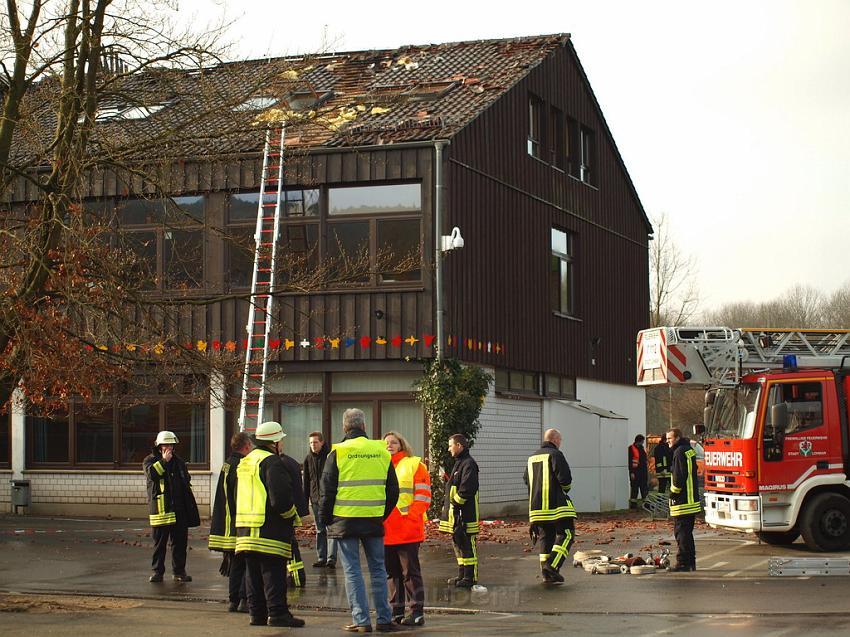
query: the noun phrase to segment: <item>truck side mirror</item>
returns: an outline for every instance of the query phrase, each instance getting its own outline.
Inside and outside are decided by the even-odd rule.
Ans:
[[[775,441],[780,444],[784,441],[784,437],[788,421],[788,408],[786,402],[771,405],[771,424],[773,431]]]
[[[699,439],[703,436],[706,430],[706,425],[703,423],[698,423],[693,425],[693,431],[695,438]]]
[[[703,432],[708,429],[709,424],[712,420],[713,408],[712,406],[705,406],[703,412]]]

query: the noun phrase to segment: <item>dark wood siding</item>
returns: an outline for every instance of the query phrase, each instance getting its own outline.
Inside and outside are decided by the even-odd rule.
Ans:
[[[469,361],[528,371],[554,373],[620,383],[634,383],[634,344],[637,331],[646,326],[648,314],[648,276],[647,221],[632,191],[571,47],[555,52],[467,127],[452,142],[447,151],[448,196],[445,227],[460,226],[467,245],[446,257],[446,333],[460,339],[448,352]],[[529,156],[526,149],[529,92],[544,100],[544,117],[553,106],[595,131],[594,186],[589,186],[547,163]],[[557,316],[551,311],[547,277],[550,253],[550,233],[553,226],[575,234],[576,319]],[[544,126],[544,159],[549,157],[551,126]],[[487,343],[504,345],[504,353],[487,352]]]
[[[433,356],[434,346],[426,347],[423,335],[434,333],[432,301],[432,250],[433,147],[427,146],[373,151],[347,151],[295,155],[287,166],[287,184],[311,187],[397,180],[420,180],[422,184],[422,281],[408,285],[360,291],[315,292],[303,295],[283,295],[276,302],[277,325],[270,339],[295,339],[296,346],[288,350],[281,348],[272,358],[281,361],[398,360]],[[207,194],[206,220],[211,232],[206,233],[205,248],[206,293],[227,295],[225,284],[225,239],[213,229],[225,226],[227,192],[260,188],[262,157],[236,158],[231,161],[179,162],[167,167],[170,183],[170,194]],[[243,298],[226,298],[215,303],[180,307],[167,321],[170,327],[179,327],[187,339],[241,343],[246,337],[248,302]],[[144,190],[143,182],[106,171],[89,175],[81,197],[119,197]],[[314,344],[318,338],[343,338],[338,349],[302,348],[296,344],[304,338]],[[39,195],[20,179],[12,197],[12,201],[30,201]],[[388,342],[363,348],[358,340],[363,336],[386,338]],[[402,342],[400,347],[393,346],[391,340],[394,336],[418,338],[414,345]],[[349,348],[344,345],[345,337],[356,338],[358,342]],[[192,294],[194,301],[203,296],[200,292]],[[383,317],[377,318],[375,310],[381,310]]]

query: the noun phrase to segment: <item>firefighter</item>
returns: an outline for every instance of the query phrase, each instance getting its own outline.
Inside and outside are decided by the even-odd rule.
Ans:
[[[630,484],[630,490],[629,509],[637,509],[640,502],[646,497],[648,489],[648,463],[647,456],[644,446],[645,437],[639,433],[635,438],[633,444],[628,447],[628,461]]]
[[[166,548],[170,538],[172,556],[172,568],[174,580],[181,582],[190,582],[193,578],[186,573],[186,560],[189,528],[200,524],[198,508],[191,490],[191,477],[183,460],[173,452],[179,441],[174,432],[163,430],[158,433],[152,453],[144,459],[143,464],[147,485],[147,492],[150,503],[149,516],[154,544],[152,563],[153,573],[148,580],[153,583],[163,582]]]
[[[392,431],[384,434],[384,441],[393,463],[399,484],[399,496],[397,505],[384,523],[385,531],[385,560],[387,572],[389,598],[395,623],[407,626],[424,626],[424,586],[419,558],[419,548],[425,537],[425,523],[427,511],[431,502],[431,480],[426,466],[414,455],[408,442],[400,433]],[[405,616],[406,597],[411,613]]]
[[[292,555],[291,543],[294,532],[294,523],[298,517],[293,497],[293,490],[288,471],[278,453],[279,442],[285,435],[279,423],[271,421],[260,424],[253,435],[254,450],[241,460],[237,468],[236,531],[236,554],[245,554],[247,574],[247,594],[251,625],[298,627],[304,626],[304,620],[292,616],[287,604],[287,561]]]
[[[297,515],[294,525],[298,527],[302,526],[301,517],[308,515],[309,511],[304,491],[300,466],[295,459],[282,452],[283,441],[280,441],[280,456],[289,475],[293,487],[292,492]],[[303,562],[295,533],[293,533],[291,544],[292,548],[292,557],[287,564],[288,580],[290,585],[297,588],[303,588],[306,584],[306,576]]]
[[[208,544],[210,550],[223,552],[222,566],[220,572],[229,578],[229,612],[248,612],[246,594],[244,554],[235,555],[236,541],[236,528],[235,524],[237,477],[237,468],[239,463],[252,449],[249,434],[238,432],[231,437],[231,454],[222,467],[215,493]]]
[[[689,439],[682,437],[680,429],[674,428],[666,433],[666,439],[672,452],[670,499],[670,514],[673,519],[673,530],[678,545],[677,562],[670,570],[675,571],[696,571],[695,546],[693,532],[696,515],[702,510],[697,479],[696,453],[692,447]]]
[[[458,566],[458,578],[451,578],[448,582],[460,588],[471,588],[478,580],[478,569],[477,536],[479,532],[478,481],[479,470],[476,462],[469,454],[467,438],[461,434],[455,434],[449,437],[448,450],[455,460],[453,468],[445,486],[445,496],[439,526],[441,532],[451,533]]]
[[[544,434],[542,447],[528,458],[524,479],[529,491],[529,517],[531,536],[538,548],[541,570],[546,583],[561,584],[565,579],[559,572],[562,565],[566,562],[569,550],[574,541],[576,513],[568,493],[573,484],[569,464],[560,449],[562,437],[557,429],[548,429]]]
[[[663,437],[653,450],[653,455],[655,463],[655,471],[658,482],[658,492],[664,494],[668,491],[670,476],[670,467],[672,454],[669,446]]]

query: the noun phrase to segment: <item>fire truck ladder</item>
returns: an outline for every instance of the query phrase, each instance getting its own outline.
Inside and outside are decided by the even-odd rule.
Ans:
[[[253,432],[263,418],[267,369],[269,336],[273,313],[277,251],[284,177],[284,164],[285,126],[278,129],[269,129],[266,133],[255,236],[255,251],[248,319],[246,330],[248,336],[243,376],[239,423],[240,431]]]
[[[738,381],[744,370],[753,370],[782,368],[786,363],[786,356],[795,355],[797,367],[841,368],[850,365],[850,330],[831,329],[731,328],[715,327],[667,327],[668,344],[690,344],[699,354],[714,380],[722,384]]]

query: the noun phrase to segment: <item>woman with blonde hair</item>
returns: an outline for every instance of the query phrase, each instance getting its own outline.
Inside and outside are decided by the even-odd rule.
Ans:
[[[386,433],[383,438],[391,455],[399,484],[399,498],[396,507],[385,521],[385,560],[388,577],[389,602],[392,608],[394,622],[408,626],[424,626],[424,587],[419,559],[419,548],[425,537],[424,523],[431,500],[431,483],[428,470],[419,457],[413,455],[410,445],[400,433],[392,431]],[[409,605],[410,614],[405,615],[405,605]]]

